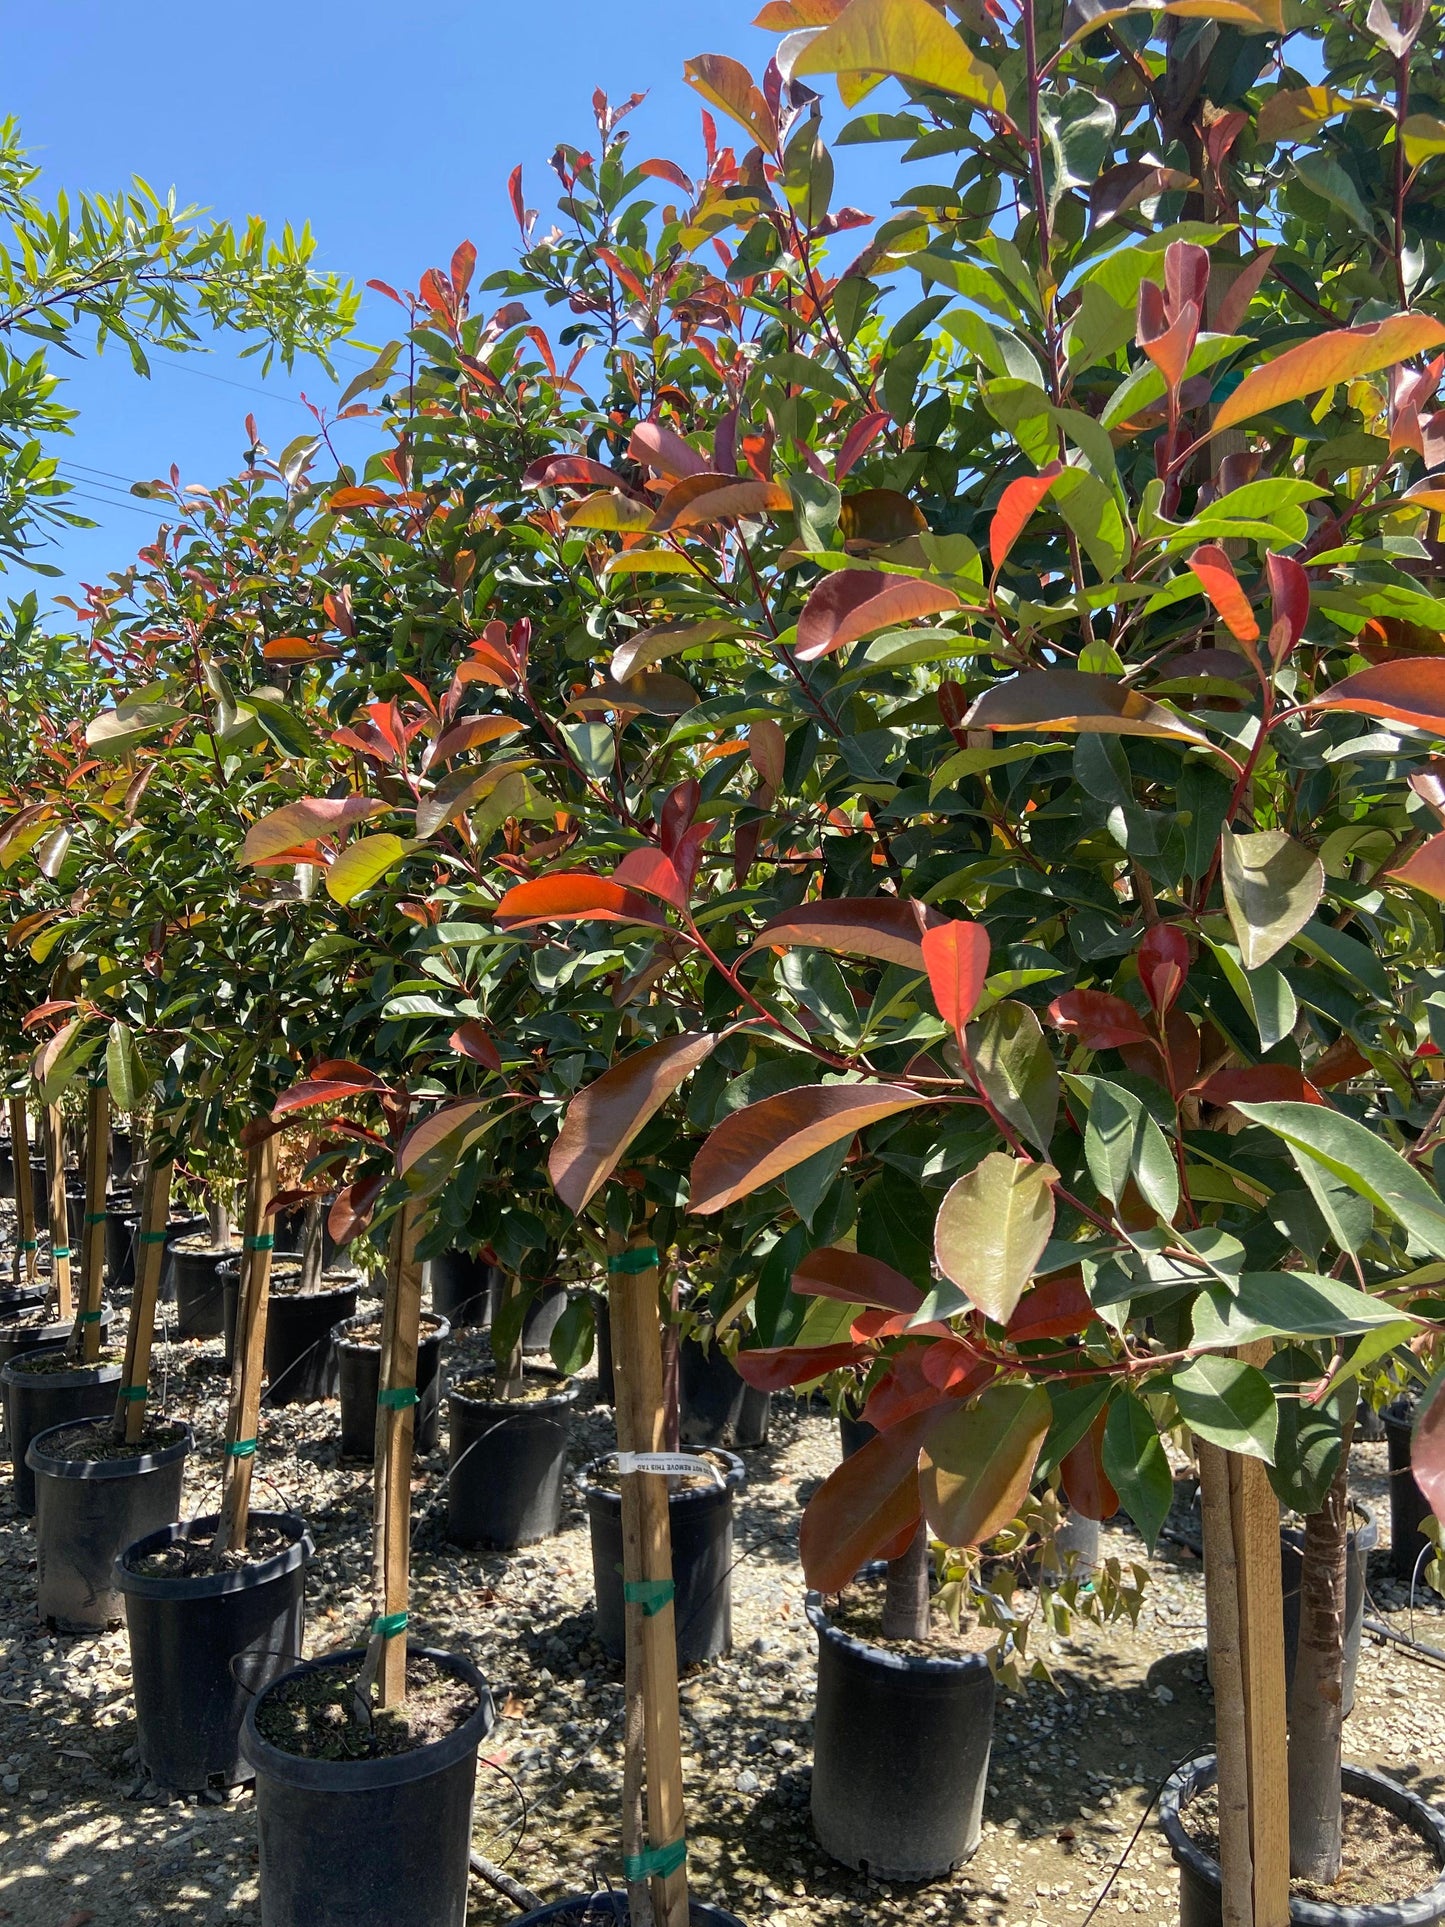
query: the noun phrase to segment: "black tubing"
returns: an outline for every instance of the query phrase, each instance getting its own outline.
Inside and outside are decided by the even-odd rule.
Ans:
[[[528,1376],[553,1380],[559,1387],[552,1397],[524,1402],[473,1399],[453,1388],[449,1395],[448,1537],[457,1544],[509,1549],[553,1536],[560,1528],[572,1412],[580,1388],[563,1382],[557,1374],[536,1369]]]
[[[1159,1821],[1180,1871],[1180,1927],[1222,1927],[1220,1867],[1187,1832],[1183,1815],[1191,1800],[1214,1784],[1217,1772],[1215,1755],[1200,1755],[1172,1776],[1161,1795]],[[1315,1902],[1301,1897],[1290,1899],[1290,1917],[1293,1927],[1428,1927],[1445,1918],[1445,1876],[1444,1872],[1429,1887],[1403,1901],[1360,1907]],[[1381,1773],[1346,1764],[1341,1771],[1344,1791],[1388,1810],[1406,1823],[1428,1843],[1439,1865],[1445,1869],[1445,1815]]]
[[[337,1324],[333,1332],[337,1358],[341,1415],[341,1455],[367,1459],[374,1457],[380,1372],[380,1343],[359,1341],[351,1335],[355,1330],[379,1324],[379,1314],[367,1311]],[[420,1397],[415,1412],[414,1449],[423,1453],[435,1450],[439,1440],[441,1396],[444,1384],[442,1353],[451,1328],[445,1318],[423,1313],[417,1354],[416,1385]]]
[[[137,1559],[180,1542],[214,1535],[216,1515],[167,1525],[127,1547],[117,1559],[114,1579],[124,1598],[130,1646],[139,1761],[156,1785],[182,1792],[202,1791],[214,1782],[228,1786],[251,1779],[251,1768],[241,1753],[240,1736],[247,1707],[256,1693],[295,1665],[302,1655],[305,1571],[315,1549],[302,1519],[291,1513],[251,1512],[250,1527],[274,1527],[286,1535],[289,1544],[266,1560],[236,1569],[173,1577],[145,1575],[133,1569]]]
[[[669,1494],[675,1629],[679,1667],[704,1662],[731,1651],[731,1582],[734,1497],[746,1485],[746,1465],[735,1454],[719,1452],[726,1461],[723,1483],[676,1490]],[[620,1491],[597,1482],[595,1475],[610,1465],[610,1460],[599,1460],[585,1468],[580,1480],[589,1516],[598,1638],[605,1652],[616,1661],[624,1656],[625,1616],[622,1569],[623,1552]]]
[[[686,1338],[679,1347],[680,1375],[680,1434],[683,1444],[692,1447],[748,1448],[766,1444],[772,1396],[747,1385],[730,1359],[715,1342],[705,1349],[695,1338]]]
[[[203,1250],[184,1250],[174,1243],[169,1247],[169,1261],[175,1293],[176,1315],[176,1336],[183,1338],[208,1338],[222,1335],[224,1331],[224,1293],[219,1268],[234,1255],[234,1247],[209,1247]]]
[[[63,1345],[70,1337],[73,1327],[73,1319],[52,1320],[42,1324],[33,1325],[13,1319],[0,1324],[0,1370],[12,1360],[32,1351]],[[100,1326],[102,1347],[107,1342],[112,1322],[112,1311],[107,1305],[103,1308]]]
[[[63,1372],[36,1372],[25,1369],[30,1360],[55,1356],[62,1348],[54,1346],[27,1351],[0,1368],[0,1382],[4,1403],[5,1434],[13,1469],[13,1495],[17,1511],[28,1517],[35,1513],[35,1479],[25,1457],[31,1440],[50,1428],[81,1419],[101,1417],[113,1411],[122,1374],[119,1364],[77,1365]]]
[[[995,1683],[984,1654],[909,1656],[865,1643],[831,1624],[818,1593],[808,1593],[806,1609],[819,1641],[811,1815],[819,1845],[843,1864],[882,1879],[917,1880],[949,1873],[972,1855],[979,1842],[994,1717]]]
[[[492,1315],[492,1296],[502,1276],[500,1268],[469,1252],[451,1248],[430,1260],[427,1268],[433,1314],[447,1320],[454,1328],[469,1327],[489,1328]]]
[[[1387,1444],[1391,1521],[1390,1567],[1394,1576],[1409,1583],[1417,1578],[1434,1557],[1434,1547],[1420,1527],[1431,1517],[1431,1507],[1413,1477],[1411,1455],[1412,1407],[1403,1400],[1385,1408],[1382,1415]]]
[[[491,1693],[478,1670],[462,1657],[411,1647],[475,1687],[479,1706],[453,1733],[415,1751],[381,1759],[340,1761],[307,1759],[282,1752],[263,1738],[256,1727],[257,1711],[282,1682],[271,1684],[249,1707],[243,1729],[243,1750],[254,1768],[260,1845],[261,1927],[400,1927],[412,1921],[430,1927],[465,1927],[476,1753],[495,1720]],[[358,1651],[332,1655],[296,1672],[332,1668],[359,1669],[365,1654]]]
[[[1352,1710],[1365,1607],[1367,1555],[1378,1545],[1378,1527],[1372,1512],[1365,1506],[1352,1502],[1351,1511],[1363,1515],[1362,1523],[1350,1529],[1347,1539],[1342,1715],[1347,1718]],[[1304,1539],[1303,1528],[1280,1527],[1283,1598],[1286,1681],[1292,1681],[1297,1656]]]
[[[573,1927],[608,1927],[613,1923],[626,1927],[631,1920],[627,1894],[623,1889],[589,1895],[574,1895],[527,1913],[511,1923],[511,1927]],[[721,1908],[697,1901],[689,1896],[689,1927],[744,1927],[737,1917]]]
[[[63,1630],[100,1630],[121,1620],[124,1605],[113,1572],[120,1550],[175,1519],[179,1515],[185,1458],[193,1442],[190,1427],[183,1427],[181,1437],[156,1451],[125,1459],[93,1460],[51,1458],[45,1446],[53,1431],[32,1439],[25,1458],[36,1476],[37,1515],[37,1605],[40,1616]],[[96,1428],[110,1423],[103,1419],[87,1422]]]

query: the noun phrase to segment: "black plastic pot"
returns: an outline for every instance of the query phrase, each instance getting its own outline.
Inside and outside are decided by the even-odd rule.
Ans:
[[[129,1198],[113,1199],[108,1203],[105,1228],[107,1279],[113,1291],[129,1290],[134,1286],[136,1242],[139,1225],[139,1214],[133,1207]]]
[[[234,1254],[218,1263],[217,1272],[222,1287],[223,1350],[222,1369],[229,1374],[233,1366],[235,1334],[239,1305],[240,1254]],[[299,1253],[278,1251],[273,1254],[271,1273],[271,1288],[273,1295],[278,1286],[290,1280],[300,1280],[302,1260]]]
[[[501,1276],[500,1268],[471,1253],[453,1248],[430,1260],[428,1267],[432,1311],[456,1328],[469,1327],[489,1328],[492,1315],[492,1295]]]
[[[337,1324],[333,1334],[337,1354],[341,1416],[341,1455],[369,1459],[374,1456],[380,1374],[380,1344],[375,1341],[361,1342],[350,1334],[378,1324],[378,1314],[368,1311]],[[440,1429],[440,1404],[444,1381],[441,1369],[442,1351],[451,1329],[446,1319],[424,1313],[417,1355],[416,1382],[419,1398],[415,1413],[414,1443],[416,1451],[432,1452],[438,1444]]]
[[[235,1255],[234,1247],[209,1247],[203,1250],[183,1249],[177,1241],[170,1246],[169,1259],[175,1293],[176,1315],[176,1336],[183,1338],[206,1338],[220,1336],[224,1330],[224,1291],[219,1268]]]
[[[188,1426],[176,1441],[132,1458],[88,1460],[52,1457],[45,1447],[50,1431],[31,1440],[25,1459],[35,1475],[37,1506],[37,1604],[40,1617],[64,1631],[100,1630],[120,1621],[124,1608],[113,1570],[120,1550],[176,1519],[180,1509],[185,1457],[194,1441]],[[97,1428],[110,1422],[102,1419],[88,1422]]]
[[[450,1735],[412,1752],[375,1760],[330,1761],[299,1758],[270,1745],[257,1731],[256,1714],[278,1681],[251,1703],[243,1729],[243,1749],[255,1772],[260,1848],[261,1927],[398,1927],[401,1922],[426,1923],[426,1927],[465,1927],[476,1753],[496,1718],[490,1693],[478,1670],[461,1657],[413,1647],[472,1685],[480,1696],[477,1710]],[[299,1670],[359,1668],[364,1655],[358,1651],[329,1656]]]
[[[1378,1545],[1378,1528],[1373,1515],[1366,1507],[1356,1504],[1352,1508],[1362,1521],[1350,1530],[1347,1538],[1342,1713],[1346,1718],[1352,1711],[1365,1605],[1367,1556]],[[1286,1680],[1292,1680],[1298,1649],[1300,1598],[1304,1536],[1303,1528],[1280,1527],[1283,1596]]]
[[[15,1169],[12,1145],[8,1137],[0,1141],[0,1199],[13,1200],[15,1196]]]
[[[1222,1927],[1220,1866],[1188,1834],[1183,1817],[1191,1800],[1214,1784],[1217,1772],[1215,1756],[1202,1754],[1175,1774],[1166,1785],[1160,1800],[1159,1821],[1180,1873],[1180,1927]],[[1403,1901],[1355,1907],[1292,1898],[1289,1917],[1294,1927],[1426,1927],[1445,1918],[1445,1876],[1444,1872],[1431,1886]],[[1345,1764],[1342,1777],[1344,1791],[1395,1814],[1425,1840],[1440,1866],[1445,1869],[1445,1815],[1381,1773]]]
[[[135,1161],[134,1140],[130,1132],[113,1128],[111,1132],[110,1149],[110,1179],[118,1187],[128,1185],[133,1175]]]
[[[0,1321],[18,1317],[43,1305],[48,1294],[48,1287],[41,1282],[33,1285],[25,1284],[18,1286],[8,1285],[0,1289]]]
[[[457,1544],[509,1549],[553,1536],[560,1528],[566,1460],[578,1387],[562,1381],[559,1375],[536,1367],[530,1376],[554,1381],[556,1393],[542,1400],[506,1401],[471,1398],[453,1387],[449,1395],[448,1538]]]
[[[124,1598],[130,1647],[139,1763],[158,1786],[182,1792],[202,1791],[212,1784],[234,1785],[252,1777],[239,1743],[246,1710],[254,1695],[296,1664],[302,1654],[305,1572],[314,1548],[302,1519],[289,1513],[251,1512],[251,1527],[274,1527],[287,1536],[287,1547],[264,1561],[233,1570],[172,1577],[147,1575],[133,1569],[138,1559],[181,1541],[211,1537],[217,1525],[216,1515],[165,1526],[126,1548],[116,1562],[115,1581]]]
[[[26,1368],[35,1360],[57,1356],[60,1347],[44,1347],[23,1353],[0,1369],[0,1387],[3,1391],[5,1434],[12,1460],[14,1501],[18,1512],[30,1517],[35,1511],[35,1480],[25,1456],[31,1440],[48,1429],[81,1419],[103,1417],[113,1411],[122,1374],[119,1364],[76,1365],[70,1370],[38,1372]]]
[[[838,1417],[841,1450],[843,1459],[849,1458],[877,1435],[877,1429],[863,1418],[840,1410]]]
[[[609,1303],[605,1293],[594,1293],[596,1377],[596,1402],[615,1407],[615,1378]]]
[[[1098,1568],[1100,1553],[1100,1522],[1086,1517],[1078,1512],[1069,1512],[1062,1520],[1047,1551],[1042,1547],[1038,1556],[1029,1563],[1035,1584],[1040,1576],[1053,1581],[1073,1579],[1081,1582],[1090,1579]]]
[[[812,1820],[819,1844],[837,1861],[881,1879],[916,1880],[947,1874],[968,1859],[978,1847],[994,1719],[995,1683],[985,1655],[909,1655],[866,1644],[830,1622],[818,1593],[808,1593],[806,1609],[819,1641],[812,1789]]]
[[[705,1349],[697,1339],[687,1338],[680,1345],[680,1438],[688,1447],[747,1448],[767,1443],[772,1395],[749,1387],[737,1372],[732,1361],[715,1342]]]
[[[511,1927],[572,1927],[608,1927],[612,1922],[624,1927],[631,1921],[626,1891],[615,1890],[591,1895],[570,1896],[519,1917],[511,1923]],[[744,1927],[737,1917],[720,1908],[689,1898],[689,1927]]]
[[[306,1206],[300,1205],[291,1211],[274,1214],[274,1228],[277,1244],[300,1251],[305,1250],[306,1218]],[[337,1260],[338,1249],[328,1227],[327,1218],[331,1199],[322,1200],[322,1240],[321,1263],[323,1271],[330,1269]]]
[[[0,1369],[27,1352],[64,1344],[71,1335],[73,1320],[53,1320],[40,1324],[29,1324],[16,1318],[0,1324]],[[108,1306],[103,1308],[100,1326],[102,1348],[107,1343],[112,1321],[112,1310]]]
[[[358,1280],[331,1286],[323,1285],[314,1292],[272,1293],[269,1302],[265,1345],[266,1403],[271,1406],[337,1397],[339,1386],[339,1366],[333,1334],[335,1327],[355,1315],[359,1291]]]
[[[210,1240],[210,1220],[208,1216],[191,1215],[170,1218],[167,1224],[159,1289],[160,1300],[168,1304],[174,1303],[176,1294],[175,1247],[180,1241],[193,1237],[203,1236]]]
[[[1434,1556],[1433,1545],[1420,1528],[1431,1515],[1430,1505],[1413,1477],[1411,1454],[1411,1433],[1415,1409],[1406,1401],[1398,1401],[1382,1412],[1387,1445],[1391,1524],[1390,1562],[1393,1575],[1405,1581],[1423,1584],[1423,1571]]]
[[[45,1159],[32,1154],[30,1160],[33,1213],[36,1230],[48,1230],[50,1217],[49,1202],[49,1174]]]
[[[552,1336],[568,1302],[568,1293],[564,1286],[556,1285],[538,1289],[530,1302],[523,1323],[522,1348],[525,1355],[538,1356],[548,1353]]]
[[[84,1188],[75,1189],[68,1185],[66,1193],[67,1225],[74,1269],[78,1272],[83,1244],[84,1224],[86,1201]]]
[[[726,1461],[724,1483],[674,1490],[669,1496],[675,1626],[679,1667],[707,1661],[731,1650],[731,1587],[733,1503],[746,1481],[745,1462],[731,1453],[719,1453]],[[580,1480],[589,1516],[598,1638],[608,1656],[619,1661],[624,1655],[625,1615],[622,1569],[623,1551],[620,1491],[596,1481],[595,1475],[611,1462],[599,1459],[585,1469]]]

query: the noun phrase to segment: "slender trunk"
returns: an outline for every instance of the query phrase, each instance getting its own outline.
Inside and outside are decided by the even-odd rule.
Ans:
[[[673,1317],[664,1324],[661,1335],[663,1380],[663,1444],[665,1450],[676,1451],[680,1448],[680,1350],[677,1326],[675,1320],[678,1309],[678,1282],[675,1270],[669,1283],[668,1294]]]
[[[524,1388],[523,1327],[524,1321],[523,1295],[524,1289],[521,1279],[514,1274],[506,1274],[498,1297],[493,1320],[493,1352],[498,1397],[504,1400],[521,1396]]]
[[[219,1192],[213,1192],[209,1204],[209,1232],[212,1248],[217,1249],[228,1249],[231,1241],[230,1215],[225,1200]]]
[[[888,1562],[882,1630],[883,1638],[927,1643],[930,1638],[930,1583],[932,1563],[927,1525],[921,1521],[908,1547],[902,1555]]]
[[[306,1292],[316,1289],[320,1281],[323,1263],[324,1235],[323,1200],[311,1199],[305,1207],[302,1249],[302,1266],[301,1289]]]
[[[1344,1649],[1349,1516],[1346,1475],[1353,1414],[1346,1414],[1342,1460],[1322,1507],[1306,1518],[1300,1590],[1298,1652],[1288,1701],[1290,1854],[1293,1875],[1329,1884],[1339,1877],[1342,1858],[1342,1745]]]

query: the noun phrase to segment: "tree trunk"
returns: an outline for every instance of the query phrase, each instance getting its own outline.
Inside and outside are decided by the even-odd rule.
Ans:
[[[314,1291],[319,1285],[323,1267],[324,1235],[323,1200],[313,1199],[306,1204],[303,1225],[301,1290]]]
[[[888,1563],[882,1631],[884,1638],[928,1643],[930,1637],[930,1598],[931,1554],[927,1525],[921,1521],[906,1552]]]
[[[231,1241],[231,1227],[229,1210],[223,1196],[216,1190],[211,1196],[209,1206],[209,1232],[212,1248],[218,1250],[229,1249]]]
[[[493,1318],[493,1350],[497,1395],[504,1400],[521,1396],[524,1389],[523,1317],[518,1313],[524,1288],[520,1277],[510,1273],[505,1275],[498,1297]],[[498,1332],[504,1335],[505,1341],[498,1350]]]
[[[1342,1856],[1342,1789],[1341,1782],[1344,1648],[1349,1517],[1347,1471],[1353,1413],[1345,1414],[1342,1460],[1322,1508],[1306,1518],[1300,1590],[1298,1651],[1288,1704],[1290,1853],[1292,1875],[1330,1884],[1340,1875]]]

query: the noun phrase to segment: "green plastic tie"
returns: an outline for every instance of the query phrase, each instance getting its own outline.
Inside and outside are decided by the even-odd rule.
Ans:
[[[608,1274],[638,1274],[657,1267],[659,1262],[659,1254],[655,1245],[633,1247],[621,1253],[609,1255],[607,1265]]]
[[[658,1848],[650,1848],[639,1854],[624,1857],[624,1877],[630,1882],[652,1876],[665,1877],[677,1871],[685,1862],[687,1855],[686,1843],[683,1838]]]
[[[380,1615],[373,1620],[371,1631],[374,1636],[384,1639],[391,1639],[404,1631],[408,1623],[409,1616],[406,1610],[388,1615]]]
[[[248,1250],[261,1251],[270,1251],[274,1249],[275,1243],[275,1233],[266,1233],[253,1236],[249,1235],[244,1238],[244,1248]]]
[[[381,1389],[376,1402],[380,1408],[402,1410],[419,1404],[420,1395],[416,1387],[390,1387]]]
[[[140,1232],[139,1237],[139,1242],[144,1245],[164,1244],[169,1236],[169,1231],[163,1230],[162,1231]]]
[[[22,1252],[31,1253],[38,1251],[38,1240],[32,1239],[21,1242],[20,1248]]]
[[[83,1311],[78,1314],[78,1322],[83,1325],[101,1322],[104,1314],[102,1309]]]
[[[253,1457],[257,1450],[258,1440],[254,1438],[227,1443],[224,1451],[227,1458],[240,1459]]]
[[[52,1246],[52,1257],[55,1259],[69,1259],[72,1254],[70,1246]]]
[[[638,1580],[624,1584],[624,1597],[627,1602],[641,1605],[645,1617],[654,1616],[675,1598],[675,1582],[671,1579]]]
[[[100,1212],[98,1213],[86,1213],[84,1221],[87,1225],[102,1224],[107,1221],[107,1212]]]
[[[120,1399],[127,1402],[139,1402],[145,1400],[148,1395],[148,1385],[143,1384],[121,1387],[119,1393]]]

